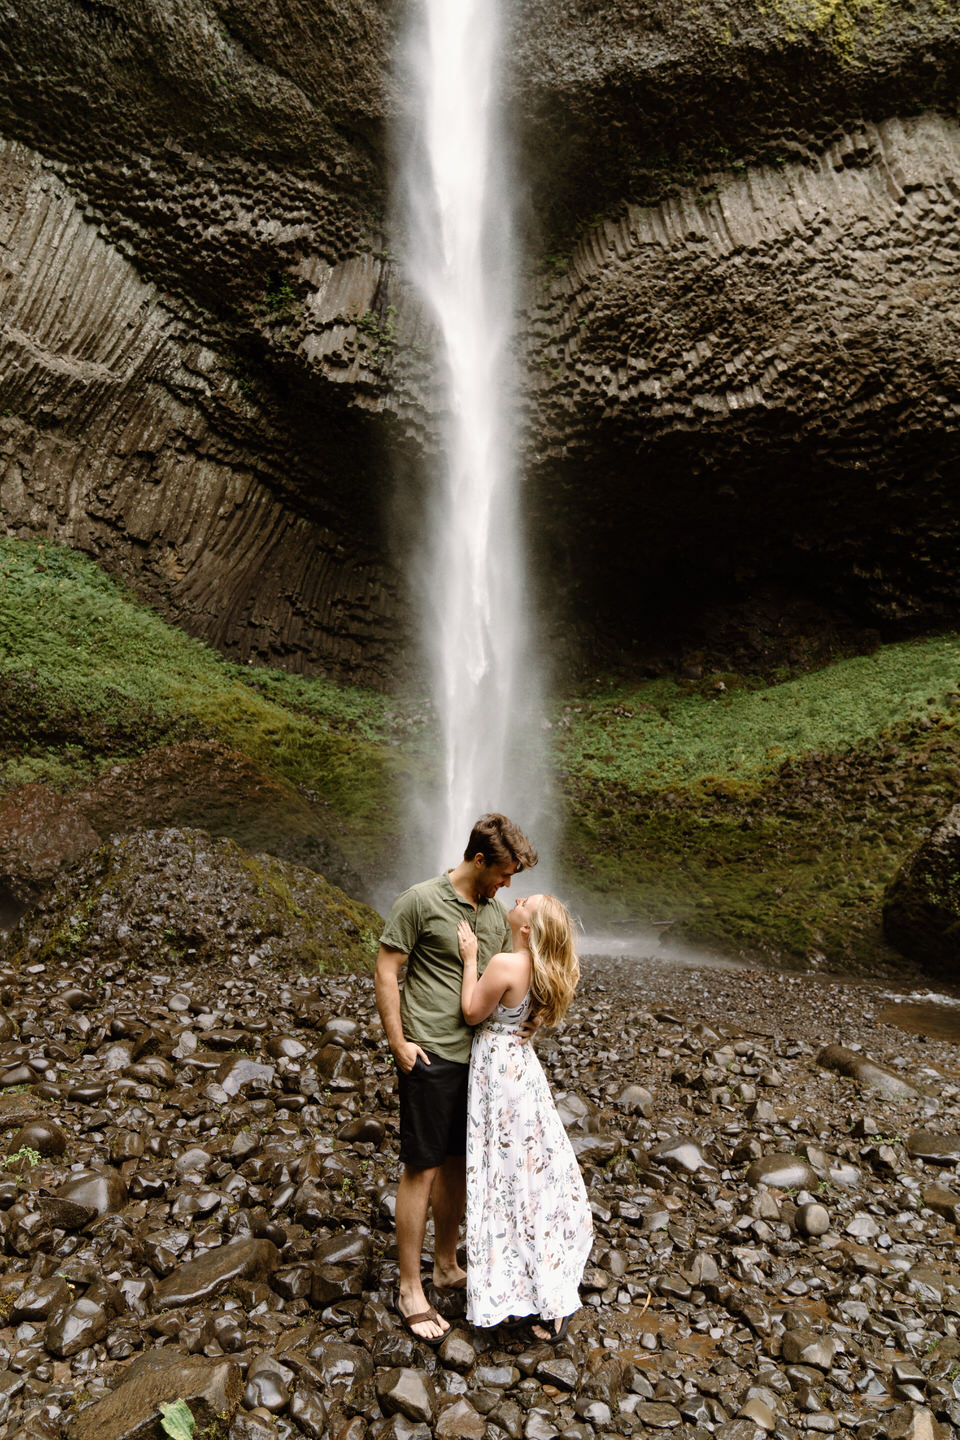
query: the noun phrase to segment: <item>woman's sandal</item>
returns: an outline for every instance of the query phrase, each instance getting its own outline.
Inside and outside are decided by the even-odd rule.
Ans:
[[[559,1328],[555,1330],[555,1321],[538,1316],[531,1321],[531,1333],[535,1343],[555,1345],[567,1337],[571,1315],[566,1315],[562,1320]],[[534,1326],[538,1326],[550,1333],[546,1337],[535,1334]]]

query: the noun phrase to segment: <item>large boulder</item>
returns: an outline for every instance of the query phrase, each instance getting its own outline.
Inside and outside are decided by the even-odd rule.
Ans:
[[[9,934],[0,953],[14,962],[89,956],[128,964],[159,965],[233,961],[309,971],[359,970],[368,966],[375,951],[381,921],[376,913],[310,870],[264,854],[250,855],[231,841],[196,830],[167,828],[114,838],[64,874],[53,889]]]
[[[883,904],[883,926],[886,937],[902,954],[944,979],[954,979],[960,969],[960,805],[956,805],[901,868],[888,887]]]

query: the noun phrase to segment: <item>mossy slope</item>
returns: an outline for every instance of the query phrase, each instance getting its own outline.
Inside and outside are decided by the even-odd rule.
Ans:
[[[660,681],[633,687],[595,686],[560,716],[561,783],[565,799],[568,883],[583,884],[602,916],[668,921],[672,932],[746,956],[874,972],[897,962],[880,935],[880,905],[885,886],[934,820],[954,803],[960,784],[960,643],[954,635],[890,646],[774,685],[748,685],[728,675],[686,685]]]
[[[359,869],[374,864],[382,843],[399,825],[398,801],[411,760],[395,743],[395,732],[410,733],[408,720],[379,696],[280,672],[230,664],[206,646],[171,627],[76,552],[41,542],[0,539],[0,786],[37,780],[67,789],[84,783],[98,767],[140,755],[151,746],[196,738],[218,740],[246,753],[270,772],[325,803],[340,817],[342,849]]]
[[[560,855],[568,889],[598,918],[670,921],[672,932],[750,957],[870,971],[894,961],[879,935],[883,888],[927,830],[956,800],[960,781],[960,638],[949,635],[891,646],[772,684],[714,675],[697,682],[597,683],[563,705],[554,730],[563,816]],[[341,848],[358,868],[374,873],[403,831],[402,798],[412,776],[429,777],[430,728],[423,716],[378,696],[284,673],[234,665],[167,625],[76,553],[41,543],[0,540],[0,788],[33,779],[76,790],[98,769],[178,739],[214,739],[242,751],[337,818]]]

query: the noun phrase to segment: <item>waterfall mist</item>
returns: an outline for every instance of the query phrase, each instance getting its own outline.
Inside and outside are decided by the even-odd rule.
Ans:
[[[415,0],[406,46],[406,78],[413,130],[403,148],[405,269],[437,326],[442,432],[417,576],[423,634],[442,740],[442,784],[438,795],[419,799],[417,818],[427,859],[438,871],[460,859],[473,821],[482,811],[499,810],[511,815],[542,847],[547,810],[540,682],[537,678],[517,488],[515,381],[512,347],[517,249],[512,204],[512,182],[500,97],[502,0]]]

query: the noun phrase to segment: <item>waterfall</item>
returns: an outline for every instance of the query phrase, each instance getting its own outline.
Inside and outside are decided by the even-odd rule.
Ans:
[[[420,0],[409,38],[408,59],[415,133],[407,149],[406,271],[436,323],[440,352],[442,444],[423,555],[422,618],[442,739],[443,790],[426,819],[428,853],[438,869],[459,860],[473,821],[482,811],[503,810],[524,827],[536,825],[542,783],[539,754],[540,696],[531,655],[529,611],[518,505],[512,340],[515,258],[511,187],[500,107],[501,0]]]

